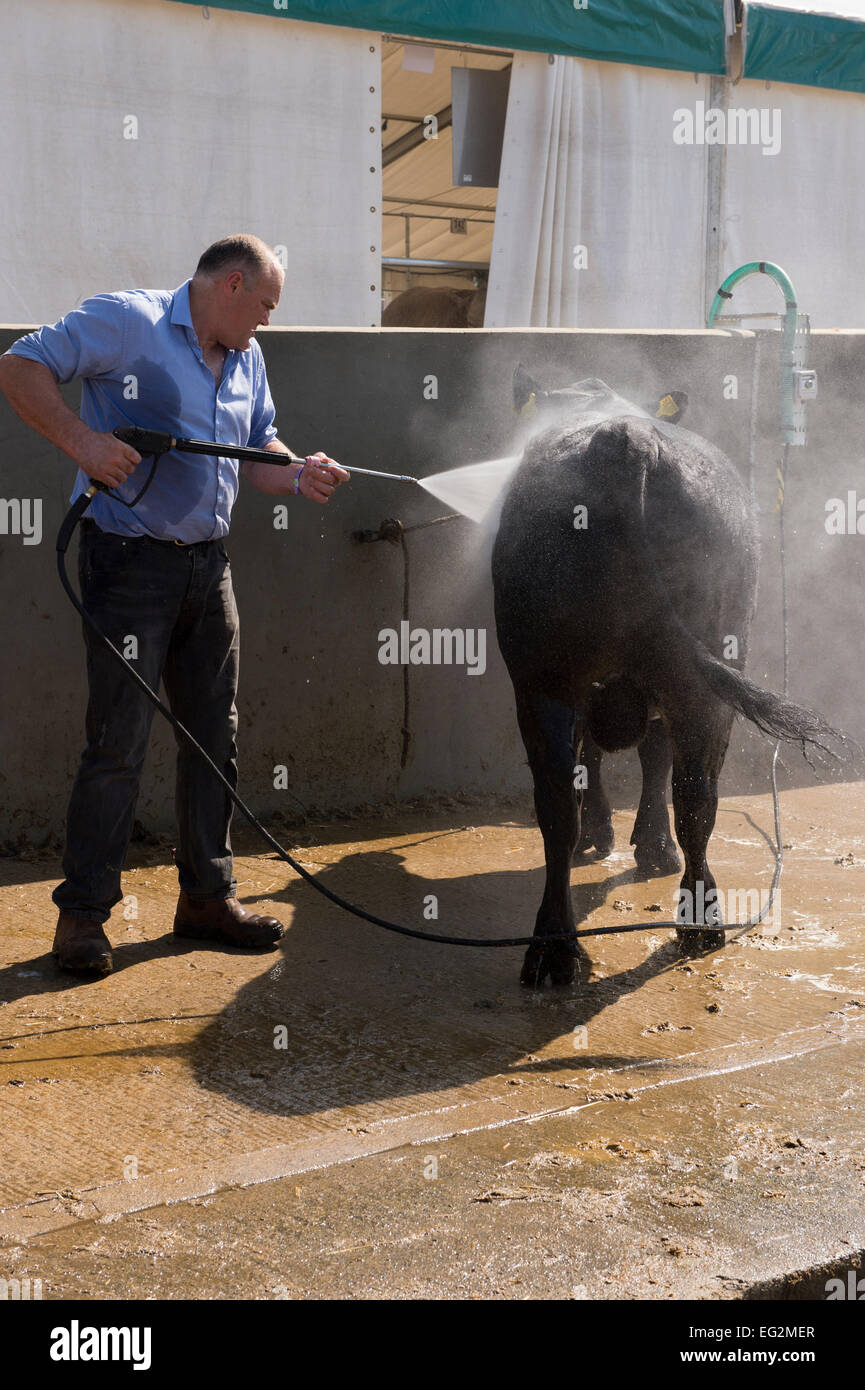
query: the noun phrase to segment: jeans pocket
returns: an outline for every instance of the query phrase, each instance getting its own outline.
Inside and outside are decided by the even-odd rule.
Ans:
[[[86,543],[83,547],[85,566],[91,574],[108,574],[126,566],[137,551],[135,538],[128,538],[115,533],[95,531],[90,531],[87,536]]]

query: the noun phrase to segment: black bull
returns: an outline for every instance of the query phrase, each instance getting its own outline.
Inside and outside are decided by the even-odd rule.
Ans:
[[[689,431],[632,415],[581,423],[572,413],[530,441],[504,501],[492,562],[498,640],[514,686],[518,721],[534,781],[535,806],[547,858],[545,889],[520,979],[526,985],[567,984],[574,978],[577,940],[543,944],[544,936],[576,931],[570,895],[570,866],[576,849],[609,853],[613,842],[610,808],[600,778],[601,752],[637,745],[643,776],[642,793],[631,839],[638,868],[646,875],[674,871],[681,865],[670,831],[665,792],[671,767],[676,836],[685,860],[676,921],[710,928],[687,937],[702,950],[723,945],[715,882],[706,860],[706,847],[715,822],[718,780],[737,711],[773,736],[818,745],[835,733],[819,716],[758,687],[742,674],[756,597],[758,534],[747,493],[732,463],[720,451]],[[577,764],[584,769],[585,791],[575,789]],[[693,905],[705,906],[695,924]]]

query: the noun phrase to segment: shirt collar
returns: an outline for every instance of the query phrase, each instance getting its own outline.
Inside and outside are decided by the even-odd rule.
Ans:
[[[188,328],[197,345],[197,337],[191,314],[189,291],[191,280],[187,280],[173,292],[170,319],[170,323]],[[236,354],[237,350],[233,349],[227,349],[227,358]]]
[[[191,313],[189,294],[189,288],[191,281],[187,280],[173,292],[170,319],[171,323],[194,329]]]

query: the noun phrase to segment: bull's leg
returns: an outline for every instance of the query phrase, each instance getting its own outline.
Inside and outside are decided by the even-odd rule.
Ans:
[[[580,834],[577,846],[577,853],[582,854],[594,847],[599,857],[603,858],[611,852],[614,842],[614,835],[611,816],[611,808],[604,789],[601,775],[602,751],[587,730],[584,737],[580,761],[586,770],[586,783],[581,806]]]
[[[521,984],[536,988],[544,984],[548,975],[553,985],[570,984],[574,977],[577,946],[570,890],[571,861],[579,836],[580,812],[578,796],[574,786],[575,747],[579,749],[581,730],[577,731],[575,710],[564,702],[533,691],[517,693],[517,715],[534,781],[534,796],[537,818],[544,842],[546,865],[545,892],[537,915],[534,933],[536,937],[565,934],[574,937],[573,941],[560,941],[546,945],[540,940],[527,949],[521,974]]]
[[[706,723],[700,729],[701,717],[671,729],[673,752],[672,788],[676,834],[686,861],[675,919],[685,926],[719,927],[723,920],[717,898],[717,885],[706,861],[706,848],[714,825],[717,808],[717,782],[726,749],[732,718],[727,719],[726,712],[715,720],[706,719],[706,710],[699,712]],[[677,932],[682,947],[713,951],[724,944],[724,933],[718,929],[700,932],[682,931]]]
[[[667,806],[667,785],[673,758],[672,748],[665,724],[661,718],[650,719],[646,734],[637,747],[642,769],[642,794],[630,842],[634,847],[635,860],[640,871],[647,877],[656,874],[669,874],[679,870],[681,863],[671,831]]]

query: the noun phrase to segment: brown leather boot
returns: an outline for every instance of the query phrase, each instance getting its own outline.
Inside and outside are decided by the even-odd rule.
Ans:
[[[247,911],[236,898],[196,900],[181,891],[173,926],[174,934],[180,937],[208,940],[242,948],[260,948],[273,946],[284,936],[284,927],[276,918]]]
[[[59,967],[64,970],[101,976],[111,973],[113,966],[111,945],[103,929],[102,923],[94,919],[85,919],[60,911],[52,950]]]

